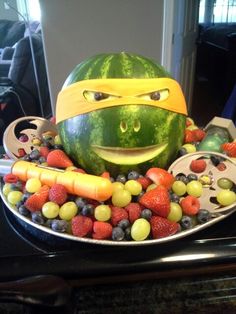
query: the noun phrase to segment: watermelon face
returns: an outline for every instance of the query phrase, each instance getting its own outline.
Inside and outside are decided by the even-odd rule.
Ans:
[[[182,144],[185,125],[185,116],[165,110],[149,106],[135,105],[130,105],[94,111],[90,113],[77,116],[59,123],[59,133],[65,150],[78,164],[89,172],[98,175],[105,171],[109,171],[112,175],[116,175],[120,173],[126,173],[130,170],[136,169],[143,173],[152,166],[167,167],[176,155],[179,149]]]
[[[94,110],[90,112],[76,115],[65,120],[61,119],[58,124],[59,134],[64,148],[66,152],[79,166],[83,168],[89,173],[99,175],[105,171],[109,171],[113,176],[133,170],[138,170],[143,175],[148,168],[156,166],[166,168],[175,158],[179,149],[182,145],[185,126],[185,115],[154,106],[144,105],[140,99],[140,103],[134,104],[125,104]],[[85,80],[107,78],[154,78],[169,77],[169,75],[161,66],[146,58],[135,55],[122,53],[120,54],[108,54],[96,56],[89,59],[76,67],[66,81],[63,88],[81,80]]]

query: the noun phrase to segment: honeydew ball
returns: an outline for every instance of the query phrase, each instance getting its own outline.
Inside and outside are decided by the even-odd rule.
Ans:
[[[27,180],[26,183],[25,187],[26,191],[30,193],[34,193],[39,191],[42,185],[40,180],[36,178],[31,178]]]
[[[120,182],[113,182],[112,185],[113,193],[117,191],[118,190],[123,190],[124,188],[124,184]]]
[[[115,191],[112,195],[112,203],[114,206],[123,207],[127,206],[131,201],[132,197],[130,192],[126,190],[122,189],[124,190],[119,190]]]

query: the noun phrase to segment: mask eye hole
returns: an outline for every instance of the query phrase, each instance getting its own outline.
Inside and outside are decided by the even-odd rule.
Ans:
[[[128,127],[126,122],[125,121],[121,121],[120,124],[120,128],[122,133],[126,132]]]
[[[116,96],[109,94],[101,92],[95,91],[93,91],[85,90],[83,93],[84,98],[88,101],[93,102],[97,102],[108,99],[111,100],[119,97],[117,96]]]
[[[160,101],[167,99],[169,96],[169,90],[167,89],[164,89],[155,91],[152,92],[147,94],[143,94],[139,96],[138,97],[145,100],[149,100]]]

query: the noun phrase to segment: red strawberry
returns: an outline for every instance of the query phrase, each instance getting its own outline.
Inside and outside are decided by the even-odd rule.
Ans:
[[[93,223],[92,219],[86,216],[82,216],[76,215],[78,216],[73,217],[71,222],[71,226],[72,234],[76,236],[81,237],[87,236],[90,234],[91,234],[93,227]]]
[[[185,143],[192,143],[197,141],[197,139],[193,131],[194,130],[185,129],[184,142]]]
[[[148,186],[152,184],[152,180],[146,177],[139,177],[136,181],[140,183],[142,185],[142,189],[145,190],[149,187]]]
[[[189,215],[196,215],[198,212],[200,208],[200,203],[197,197],[191,196],[193,195],[189,195],[187,196],[181,200],[180,204],[184,214]]]
[[[227,168],[226,167],[225,163],[221,162],[215,167],[220,171],[223,171]]]
[[[142,206],[140,204],[136,203],[131,203],[129,204],[125,207],[125,210],[128,212],[129,218],[130,223],[132,223],[139,218],[140,218],[141,213],[142,209]]]
[[[3,180],[5,183],[16,183],[19,179],[17,176],[11,173],[4,175]]]
[[[49,187],[46,185],[45,185],[41,187],[39,191],[33,194],[26,200],[24,204],[27,209],[32,212],[41,210],[43,206],[48,200],[49,191]]]
[[[40,156],[41,156],[45,158],[46,160],[47,158],[47,157],[50,151],[48,147],[44,146],[42,146],[39,148]]]
[[[19,148],[18,151],[18,157],[20,158],[25,156],[26,154],[25,150],[23,148]]]
[[[81,168],[76,168],[71,171],[78,172],[84,174],[86,173],[85,170],[84,170]]]
[[[111,208],[111,222],[113,226],[116,226],[119,222],[120,221],[123,219],[128,219],[128,215],[127,211],[123,208],[114,206],[110,206]]]
[[[235,142],[226,143],[222,144],[221,147],[224,152],[226,152],[229,157],[232,157],[236,158],[236,142],[234,141]]]
[[[147,171],[146,176],[149,178],[157,185],[162,185],[166,187],[168,189],[170,189],[175,179],[174,180],[174,176],[167,171],[161,168],[151,168]]]
[[[50,151],[47,157],[47,162],[48,166],[53,167],[62,168],[66,168],[72,166],[73,166],[73,164],[71,160],[70,161],[69,157],[64,153],[65,152],[59,149],[54,150]]]
[[[55,184],[50,188],[49,193],[49,200],[58,204],[59,205],[61,205],[66,202],[68,196],[66,188],[61,184]]]
[[[162,238],[173,235],[174,234],[178,231],[180,227],[178,223],[170,221],[167,219],[162,217],[156,216],[152,216],[150,220],[152,236],[154,239],[161,238]]]
[[[192,160],[190,164],[190,170],[195,173],[199,173],[203,172],[206,168],[207,165],[205,160],[203,159],[198,159],[196,160]]]
[[[110,239],[112,235],[112,225],[110,223],[106,222],[99,221],[95,221],[93,225],[93,232],[92,237],[95,239]]]
[[[163,217],[167,217],[169,213],[170,209],[170,200],[168,191],[166,187],[160,185],[142,195],[139,201],[139,203],[146,207],[150,209],[156,214]]]
[[[194,135],[196,138],[196,140],[200,142],[201,141],[202,141],[206,134],[206,132],[201,129],[194,129],[193,131]]]

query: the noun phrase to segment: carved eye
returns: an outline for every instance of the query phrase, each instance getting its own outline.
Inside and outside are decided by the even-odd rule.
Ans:
[[[169,90],[167,89],[162,89],[164,90],[160,90],[154,91],[152,92],[147,94],[143,94],[139,96],[138,97],[145,100],[149,100],[160,101],[167,99],[169,95]]]
[[[126,122],[125,121],[121,121],[120,124],[120,128],[122,133],[126,132],[128,127]]]
[[[93,102],[95,101],[96,102],[101,101],[107,99],[114,99],[119,97],[117,96],[116,96],[101,92],[93,91],[86,90],[83,94],[86,100]]]

